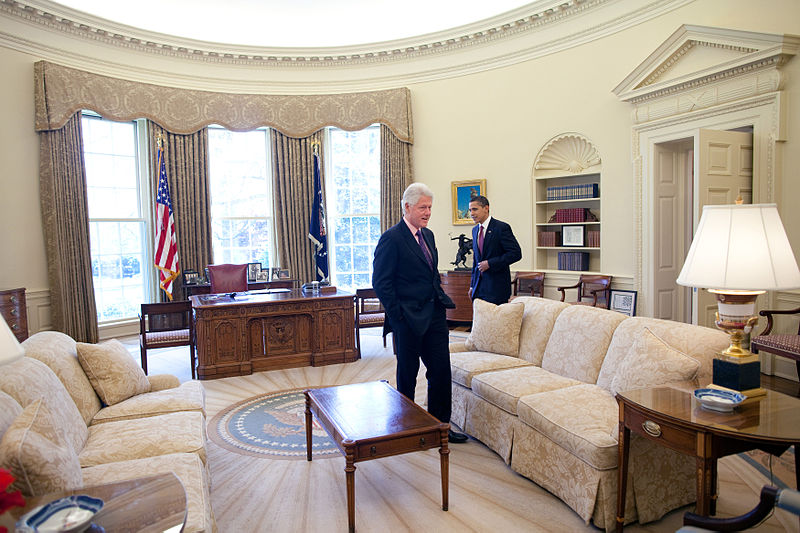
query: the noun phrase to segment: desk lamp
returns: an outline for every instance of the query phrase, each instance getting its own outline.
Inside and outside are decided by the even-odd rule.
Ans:
[[[0,366],[10,363],[20,358],[24,355],[24,350],[3,317],[0,317]]]
[[[752,396],[764,392],[760,387],[760,365],[758,357],[742,345],[742,340],[756,324],[755,304],[757,296],[769,290],[785,290],[800,287],[800,272],[775,204],[742,204],[740,199],[736,205],[713,205],[705,206],[696,232],[683,267],[677,279],[680,285],[707,289],[717,297],[716,326],[730,335],[730,346],[713,360],[713,384]]]

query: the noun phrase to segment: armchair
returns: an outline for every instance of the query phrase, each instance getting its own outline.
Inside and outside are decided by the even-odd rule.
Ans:
[[[798,330],[797,334],[771,334],[774,324],[774,315],[785,315],[800,314],[800,307],[796,309],[784,310],[763,310],[758,314],[767,317],[767,326],[761,334],[751,339],[751,349],[755,354],[761,350],[791,359],[795,360],[799,377],[800,375],[800,325],[798,325]]]
[[[512,288],[512,296],[523,295],[529,295],[543,297],[544,282],[545,272],[534,272],[518,271],[511,282]]]
[[[210,291],[212,294],[234,292],[244,292],[248,290],[247,273],[247,264],[219,264],[217,265],[208,265],[208,269],[210,284]]]
[[[609,303],[611,276],[581,274],[578,283],[572,286],[558,287],[557,289],[561,294],[561,301],[565,302],[566,289],[578,289],[578,296],[577,301],[571,303],[579,305],[588,305],[596,307],[607,308]]]
[[[356,289],[356,335],[357,347],[360,357],[361,351],[360,346],[360,329],[374,327],[383,327],[385,320],[385,314],[384,309],[376,294],[375,290],[371,288]],[[384,334],[383,339],[383,344],[386,348],[386,337]]]
[[[147,363],[147,349],[153,349],[189,345],[190,350],[191,378],[195,379],[196,356],[195,352],[191,302],[187,300],[170,302],[141,304],[141,312],[139,316],[140,326],[140,341],[141,363],[144,374],[148,374]]]

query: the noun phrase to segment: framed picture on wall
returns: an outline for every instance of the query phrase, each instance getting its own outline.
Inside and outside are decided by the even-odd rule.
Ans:
[[[619,312],[629,316],[635,316],[637,297],[637,292],[629,290],[619,290],[611,289],[610,294],[609,309]]]
[[[247,270],[247,277],[249,282],[257,281],[259,273],[261,272],[261,263],[248,263]]]
[[[564,225],[562,228],[562,246],[583,247],[584,245],[584,226],[580,225]]]
[[[469,180],[455,181],[451,182],[453,218],[453,225],[475,225],[470,217],[469,212],[469,202],[474,196],[481,195],[486,196],[486,179],[478,179],[474,180]]]

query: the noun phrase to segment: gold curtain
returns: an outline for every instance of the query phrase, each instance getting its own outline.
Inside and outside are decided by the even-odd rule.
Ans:
[[[381,231],[385,231],[392,226],[398,223],[402,217],[401,200],[404,189],[413,182],[411,155],[411,145],[399,139],[389,128],[381,124],[381,173],[380,177],[381,193],[380,205],[381,209],[380,221]]]
[[[271,150],[273,169],[275,219],[275,233],[280,267],[289,269],[291,276],[303,283],[312,281],[316,279],[314,266],[313,251],[309,235],[311,208],[314,198],[312,142],[320,142],[319,155],[323,161],[322,141],[323,137],[323,129],[306,138],[292,138],[272,128],[271,133]],[[320,165],[321,179],[324,195],[324,167]]]
[[[210,215],[210,201],[208,171],[208,129],[204,128],[194,133],[186,135],[171,133],[152,121],[148,121],[151,162],[151,190],[156,191],[158,186],[159,174],[156,139],[159,134],[163,135],[165,150],[164,159],[172,203],[180,270],[191,269],[202,273],[205,266],[212,262],[212,241]],[[173,284],[173,299],[183,299],[182,275]],[[159,288],[159,296],[162,301],[166,299],[166,294]]]
[[[97,315],[93,284],[90,251],[86,174],[83,156],[81,115],[75,112],[61,129],[40,132],[40,198],[50,286],[51,314],[54,328],[81,342],[97,343],[98,338]]]

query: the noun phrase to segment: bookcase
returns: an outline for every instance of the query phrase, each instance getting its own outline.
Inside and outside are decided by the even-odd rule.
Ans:
[[[580,134],[568,133],[553,138],[541,149],[534,166],[535,270],[547,271],[602,272],[602,175],[599,155],[591,142]]]

